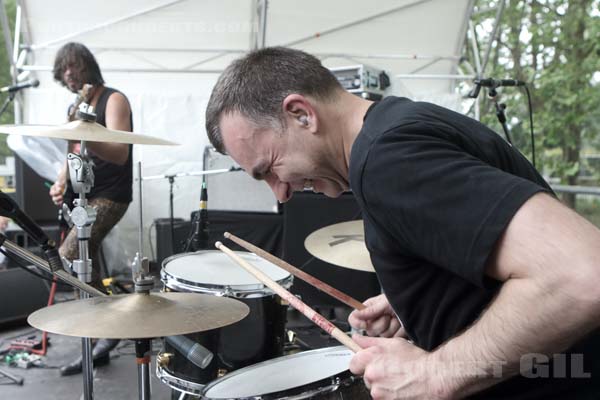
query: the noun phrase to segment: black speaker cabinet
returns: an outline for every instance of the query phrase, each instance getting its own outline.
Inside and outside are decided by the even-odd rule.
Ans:
[[[169,218],[154,219],[156,231],[156,260],[159,269],[164,259],[172,255],[182,253],[185,246],[185,241],[189,234],[191,225],[189,220],[184,220],[180,218],[174,218],[173,227],[173,232],[174,236],[171,235],[171,226]]]
[[[15,155],[15,174],[16,200],[23,211],[36,222],[41,223],[53,223],[57,221],[58,215],[58,207],[52,203],[47,184],[52,184],[41,177],[20,158]]]
[[[307,236],[316,230],[334,224],[360,218],[360,209],[351,193],[346,193],[335,199],[329,198],[324,195],[306,192],[295,193],[291,200],[284,204],[284,259],[298,268],[361,301],[380,293],[380,286],[374,273],[359,271],[338,267],[320,260],[311,256],[304,247],[304,242]],[[292,290],[295,294],[300,295],[305,302],[312,306],[340,306],[340,302],[314,288],[299,279],[295,279]]]

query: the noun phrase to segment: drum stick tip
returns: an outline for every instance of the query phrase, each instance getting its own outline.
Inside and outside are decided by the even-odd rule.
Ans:
[[[218,250],[219,249],[222,247],[222,243],[219,241],[218,240],[215,244],[215,246]]]
[[[228,239],[230,238],[231,234],[228,232],[224,232],[224,235],[223,236]]]

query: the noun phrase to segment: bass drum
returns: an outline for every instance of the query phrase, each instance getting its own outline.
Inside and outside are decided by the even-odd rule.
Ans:
[[[234,298],[246,304],[251,311],[245,319],[223,328],[191,334],[185,336],[214,353],[213,361],[203,370],[191,362],[165,340],[160,355],[161,365],[157,364],[157,376],[165,383],[177,390],[199,396],[205,384],[231,371],[282,355],[284,343],[287,305],[283,303],[280,297],[219,250],[180,254],[164,260],[161,271],[161,277],[165,291],[194,292]],[[255,266],[285,288],[292,286],[293,277],[287,272],[250,252],[235,252],[242,258]]]
[[[361,378],[352,375],[348,369],[353,353],[345,347],[339,346],[303,352],[288,356],[281,357],[235,371],[207,385],[202,394],[202,400],[222,400],[226,399],[245,400],[294,400],[309,399],[336,400],[349,399],[356,400],[371,399],[370,395]]]

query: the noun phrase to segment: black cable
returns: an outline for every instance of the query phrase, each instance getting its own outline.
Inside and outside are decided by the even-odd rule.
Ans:
[[[19,258],[13,257],[13,255],[5,251],[4,249],[0,248],[0,253],[4,254],[7,258],[13,261],[19,267],[23,269],[27,272],[43,280],[50,281],[48,282],[53,282],[53,279],[47,277],[40,274],[40,273],[36,272],[33,270],[29,269],[29,267],[23,264]]]
[[[526,95],[527,93],[529,111],[530,123],[531,144],[532,156],[532,164],[535,169],[536,167],[535,146],[534,132],[533,123],[533,115],[531,97],[529,89],[530,88],[526,85],[525,84]]]

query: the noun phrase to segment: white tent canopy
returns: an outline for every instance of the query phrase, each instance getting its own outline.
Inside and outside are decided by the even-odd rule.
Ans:
[[[452,99],[458,64],[474,0],[381,0],[376,2],[340,0],[294,2],[283,0],[141,0],[114,1],[19,0],[15,39],[12,44],[14,75],[27,72],[41,81],[40,87],[26,92],[19,100],[16,119],[27,123],[58,124],[64,122],[66,109],[73,96],[53,81],[51,67],[56,50],[67,41],[81,41],[95,53],[108,86],[116,87],[127,95],[132,105],[135,132],[158,136],[183,144],[174,148],[135,146],[135,161],[143,161],[143,176],[201,170],[203,149],[208,143],[204,128],[204,113],[210,92],[220,72],[233,59],[256,47],[280,45],[298,48],[319,56],[327,67],[368,64],[386,71],[392,79],[391,94],[440,100]],[[155,218],[168,216],[168,183],[164,181],[147,181],[144,188],[144,217],[146,226]],[[198,205],[200,179],[178,179],[175,191],[175,212],[177,217],[187,217]],[[127,234],[129,255],[136,250],[137,203],[134,202],[120,226]]]

